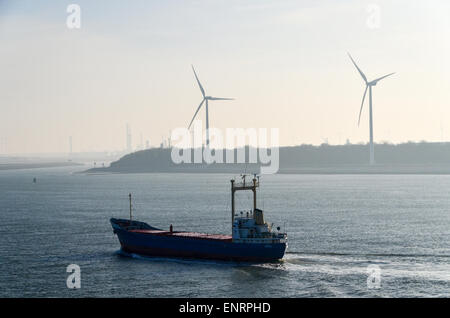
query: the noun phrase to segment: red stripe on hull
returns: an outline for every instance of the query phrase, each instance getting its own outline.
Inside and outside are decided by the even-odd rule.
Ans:
[[[215,240],[228,241],[232,241],[232,237],[228,235],[216,234],[212,234],[192,232],[175,232],[156,230],[148,230],[142,229],[144,230],[129,230],[129,232],[136,233],[151,235],[158,236],[173,236],[178,237],[198,239]]]

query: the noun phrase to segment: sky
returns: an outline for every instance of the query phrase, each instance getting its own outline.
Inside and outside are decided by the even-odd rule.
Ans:
[[[392,72],[396,74],[379,82],[373,91],[374,138],[376,142],[450,141],[450,60],[449,22],[450,2],[444,0],[426,1],[363,1],[359,0],[337,1],[242,0],[118,1],[105,0],[87,1],[0,0],[0,147],[0,154],[64,153],[69,151],[69,136],[73,136],[73,152],[122,150],[126,148],[126,125],[130,123],[134,148],[140,143],[140,137],[155,147],[177,127],[187,127],[202,97],[191,69],[192,63],[208,95],[235,98],[235,100],[211,102],[209,106],[210,127],[220,128],[280,128],[280,145],[320,144],[327,140],[331,144],[369,142],[368,103],[364,107],[359,128],[358,115],[365,84],[347,56],[349,51],[370,80]],[[67,27],[67,6],[74,3],[81,7],[80,29]],[[204,121],[204,109],[197,115]]]

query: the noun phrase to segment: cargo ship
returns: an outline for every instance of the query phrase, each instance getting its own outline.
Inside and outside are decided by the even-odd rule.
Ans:
[[[255,174],[252,180],[246,182],[247,175],[242,175],[239,183],[235,179],[231,179],[231,215],[232,235],[212,234],[183,231],[174,231],[172,225],[166,230],[154,227],[144,222],[137,221],[132,219],[132,211],[131,194],[129,195],[130,203],[130,219],[111,218],[112,227],[120,242],[121,250],[125,252],[149,256],[186,258],[195,259],[207,259],[231,261],[269,262],[282,259],[287,247],[287,234],[280,231],[280,227],[274,228],[265,221],[263,211],[256,206],[256,197],[260,179]],[[235,191],[246,191],[253,191],[253,209],[246,212],[235,213]]]

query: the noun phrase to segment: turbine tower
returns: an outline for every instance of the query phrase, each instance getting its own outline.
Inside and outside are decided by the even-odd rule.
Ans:
[[[348,53],[349,57],[363,79],[366,85],[363,97],[359,114],[358,123],[359,127],[363,106],[367,91],[369,88],[369,115],[370,137],[370,163],[372,166],[375,162],[374,154],[373,133],[373,126],[372,103],[372,86],[376,86],[377,82],[391,75],[396,73],[391,73],[376,79],[369,82],[364,74],[361,70],[357,65],[350,54]]]
[[[203,99],[197,109],[188,127],[189,130],[192,124],[192,123],[204,102],[206,105],[206,145],[208,148],[209,144],[209,127],[208,106],[208,101],[217,100],[235,100],[232,98],[223,98],[208,96],[205,93],[205,91],[200,82],[195,71],[194,67],[191,65],[197,82],[198,84],[203,97]]]

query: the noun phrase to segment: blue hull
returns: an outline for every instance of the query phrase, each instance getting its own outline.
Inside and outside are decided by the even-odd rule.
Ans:
[[[121,220],[111,219],[112,226],[119,239],[122,248],[125,252],[151,256],[174,257],[240,261],[274,261],[283,258],[286,248],[286,243],[273,243],[269,244],[247,243],[234,243],[230,240],[216,239],[204,239],[193,237],[183,237],[167,235],[151,235],[143,233],[138,233],[130,231],[120,225]],[[141,225],[145,229],[156,229],[143,222],[132,221]]]

